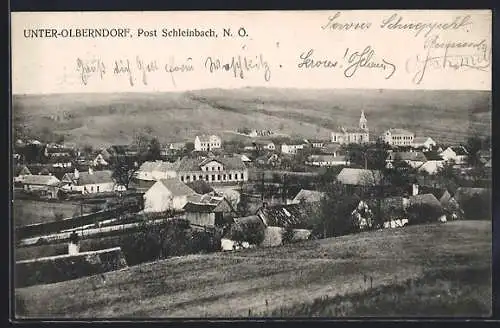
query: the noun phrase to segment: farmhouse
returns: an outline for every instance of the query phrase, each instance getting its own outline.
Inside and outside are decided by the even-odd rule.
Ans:
[[[53,145],[49,145],[45,147],[44,155],[48,158],[61,157],[66,157],[71,158],[74,154],[74,150],[72,149],[57,145],[57,146]]]
[[[253,149],[267,150],[272,151],[276,150],[276,146],[273,142],[262,140],[257,140],[253,142],[252,143]]]
[[[25,175],[22,181],[23,189],[26,192],[36,192],[42,196],[54,199],[57,198],[57,194],[59,190],[60,184],[60,180],[54,176],[50,175]]]
[[[369,130],[367,124],[367,120],[365,116],[364,111],[362,111],[359,121],[359,126],[356,128],[346,128],[342,126],[335,131],[331,132],[331,140],[333,143],[344,144],[357,143],[355,144],[369,143]]]
[[[265,205],[259,209],[256,213],[264,223],[266,227],[263,241],[260,245],[265,246],[278,246],[284,243],[283,237],[286,230],[290,230],[293,231],[292,240],[305,240],[310,237],[312,230],[312,222],[318,213],[319,207],[317,203],[302,203],[300,204],[278,205],[269,206]]]
[[[311,155],[307,158],[306,165],[324,167],[339,166],[343,165],[344,166],[348,166],[349,162],[345,156],[322,155],[321,155]]]
[[[89,168],[88,172],[79,172],[76,168],[74,173],[67,173],[63,176],[62,181],[64,185],[63,189],[71,191],[76,191],[84,194],[95,193],[112,192],[118,189],[121,189],[115,182],[113,178],[113,172],[109,170],[95,171],[91,168]]]
[[[231,223],[236,215],[236,212],[229,201],[223,196],[218,195],[214,193],[202,195],[194,195],[188,196],[188,201],[184,208],[186,219],[192,224],[203,226],[212,227],[217,226],[221,227]]]
[[[321,140],[317,139],[310,139],[306,141],[308,142],[308,144],[313,148],[323,148],[325,146],[325,142]]]
[[[186,185],[177,179],[173,178],[169,179],[159,179],[144,195],[144,212],[162,212],[170,210],[174,210],[178,211],[182,210],[188,201],[188,196],[195,195],[195,192]]]
[[[158,160],[156,161],[147,161],[142,164],[136,174],[135,178],[139,180],[152,181],[157,181],[163,179],[176,178],[176,165],[173,163]]]
[[[297,153],[299,149],[303,149],[306,143],[303,141],[295,141],[287,144],[288,143],[283,143],[281,146],[281,153],[286,154],[292,155],[297,154]]]
[[[199,135],[201,136],[196,136],[194,142],[194,150],[197,151],[208,151],[212,149],[218,149],[222,147],[222,140],[219,136],[215,135]]]
[[[407,164],[413,168],[417,168],[423,165],[427,160],[427,159],[423,152],[417,151],[412,151],[408,152],[391,152],[388,156],[386,160],[386,168],[393,168],[395,162],[401,161]]]
[[[335,157],[340,155],[342,148],[343,147],[339,144],[335,143],[327,143],[321,148],[321,152],[324,154],[332,155],[335,156]]]
[[[437,144],[432,138],[428,137],[414,137],[413,143],[413,147],[417,148],[421,148],[429,150],[436,146]]]
[[[175,163],[176,164],[177,176],[182,182],[189,182],[199,180],[203,180],[212,183],[236,183],[248,181],[248,170],[239,157],[211,157],[200,159],[184,157]]]
[[[446,161],[450,162],[452,161],[456,164],[458,165],[465,164],[467,160],[468,154],[467,150],[462,146],[452,146],[454,147],[449,147],[444,150],[444,151],[440,153],[441,157]]]
[[[382,173],[377,170],[372,170],[352,168],[343,168],[337,177],[337,181],[345,185],[364,186],[374,186],[382,184]]]
[[[96,167],[101,166],[108,166],[109,163],[108,162],[104,157],[105,156],[101,153],[98,153],[94,159],[92,161],[92,166]]]
[[[395,128],[391,128],[384,133],[382,137],[382,140],[386,143],[392,146],[412,146],[414,141],[414,133],[404,129]]]
[[[413,195],[409,197],[409,203],[407,209],[410,213],[409,212],[410,223],[413,223],[411,219],[416,220],[416,216],[420,220],[425,220],[430,222],[441,221],[446,221],[446,217],[445,212],[439,200],[431,193],[421,194]],[[411,214],[411,213],[413,213],[413,219]]]
[[[309,203],[320,202],[325,195],[325,193],[319,191],[302,189],[299,192],[294,198],[291,202],[292,203],[303,203],[301,202]]]

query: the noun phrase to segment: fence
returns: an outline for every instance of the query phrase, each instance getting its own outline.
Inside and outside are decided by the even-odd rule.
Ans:
[[[140,205],[132,205],[128,206],[120,207],[108,210],[103,210],[98,212],[87,214],[81,216],[64,219],[60,221],[54,221],[45,223],[35,224],[19,227],[16,228],[15,233],[16,240],[24,239],[36,236],[46,235],[59,232],[60,231],[72,229],[82,226],[94,224],[100,221],[110,219],[128,212],[137,212],[141,210]]]

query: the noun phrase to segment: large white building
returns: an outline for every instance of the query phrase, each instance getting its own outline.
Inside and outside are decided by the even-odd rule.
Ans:
[[[346,144],[354,143],[358,144],[367,143],[369,142],[369,131],[367,123],[367,120],[365,116],[364,111],[362,111],[361,114],[358,128],[349,128],[341,127],[337,130],[331,133],[331,140],[333,143]]]
[[[222,140],[219,136],[215,135],[201,135],[195,137],[194,146],[194,150],[197,151],[208,151],[212,149],[220,149],[222,146]]]
[[[414,133],[404,129],[394,128],[390,128],[392,129],[387,130],[382,137],[383,141],[388,144],[392,146],[413,146],[414,138],[415,137]]]

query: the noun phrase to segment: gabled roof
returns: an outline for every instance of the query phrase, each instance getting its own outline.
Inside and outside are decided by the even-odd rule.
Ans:
[[[64,180],[69,179],[76,185],[79,186],[87,185],[91,184],[110,183],[114,182],[113,176],[113,172],[110,170],[105,170],[101,171],[93,171],[93,173],[85,172],[78,172],[79,177],[75,179],[75,173],[68,173],[64,175]]]
[[[426,194],[421,194],[410,196],[409,199],[410,206],[413,205],[428,205],[433,207],[437,209],[442,209],[441,203],[439,201],[433,194],[428,193]]]
[[[25,176],[22,182],[23,184],[32,185],[39,185],[54,186],[58,185],[60,181],[55,176],[49,175],[28,175],[26,176]]]
[[[424,153],[428,161],[434,160],[432,161],[442,161],[443,159],[441,155],[436,152],[432,151]]]
[[[216,157],[210,157],[203,159],[185,157],[174,163],[176,169],[183,171],[199,171],[201,166],[208,163],[212,161],[216,161],[222,164],[225,170],[243,170],[247,168],[244,163],[241,159],[241,157],[224,157],[218,156]]]
[[[151,172],[155,171],[156,172],[160,172],[175,171],[176,167],[175,163],[173,163],[157,160],[159,161],[147,161],[143,163],[139,169],[139,171],[144,172]]]
[[[216,207],[216,205],[210,204],[203,204],[197,203],[187,202],[183,208],[186,212],[203,213],[212,213]]]
[[[467,150],[462,146],[453,146],[451,147],[450,147],[457,156],[464,156],[468,154]]]
[[[316,161],[335,162],[345,162],[347,157],[343,156],[323,155],[310,155],[308,159],[310,161]]]
[[[425,162],[428,160],[427,159],[423,152],[417,151],[413,151],[415,152],[391,152],[388,156],[387,160],[393,160],[410,161],[414,161]]]
[[[26,165],[18,165],[20,166],[15,166],[13,171],[14,175],[14,176],[25,175],[31,175],[31,171],[29,169]]]
[[[260,208],[257,213],[267,226],[276,226],[286,228],[299,228],[306,229],[311,228],[311,224],[315,217],[318,208],[318,204],[314,203],[302,203],[300,204],[276,205]]]
[[[200,142],[209,142],[211,137],[213,138],[217,138],[220,139],[220,137],[216,135],[207,135],[205,134],[201,135],[195,136],[199,138]]]
[[[377,170],[371,170],[351,168],[343,168],[337,177],[337,180],[343,184],[348,185],[360,185],[364,186],[375,185],[380,185],[382,182],[382,173]]]
[[[393,135],[414,135],[414,133],[408,130],[399,128],[391,128],[387,130],[386,133],[389,132]]]
[[[325,195],[325,193],[320,191],[301,189],[298,193],[293,200],[295,202],[318,202],[322,200],[322,199]]]
[[[422,194],[431,194],[433,195],[440,201],[442,197],[446,196],[447,197],[446,195],[450,195],[451,196],[445,188],[432,187],[428,186],[419,186],[419,193]]]
[[[420,137],[414,137],[413,141],[414,141],[415,144],[422,144],[426,142],[430,139],[432,142],[433,140],[433,139],[429,137],[422,137],[418,136]]]
[[[160,183],[164,186],[175,196],[193,195],[195,192],[185,184],[179,180],[175,178],[171,178],[169,179],[161,179],[156,183]]]
[[[193,190],[198,194],[203,195],[203,194],[207,194],[214,191],[214,189],[204,180],[197,180],[190,182],[186,183],[187,186]]]

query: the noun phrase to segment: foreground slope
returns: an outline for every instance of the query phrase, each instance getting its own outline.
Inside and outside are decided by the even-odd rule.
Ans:
[[[369,304],[379,304],[372,299],[382,296],[383,301],[391,300],[391,304],[379,309],[372,307],[366,311],[351,311],[344,315],[354,315],[368,312],[374,315],[489,315],[491,309],[491,221],[464,221],[438,225],[434,224],[390,230],[383,230],[274,248],[181,257],[133,267],[119,271],[60,283],[23,288],[16,291],[16,303],[20,308],[18,313],[30,317],[98,318],[103,317],[227,317],[255,315],[302,315],[343,314],[334,312],[311,313],[305,310],[319,298],[356,295],[357,301],[365,296]],[[437,281],[433,275],[445,280],[439,287],[443,295],[459,288],[460,302],[466,301],[478,306],[470,307],[451,306],[446,298],[432,300],[443,303],[438,308],[412,307],[398,310],[400,303],[391,297],[383,298],[383,293],[392,293],[403,288],[403,296],[418,301],[428,286],[431,290]],[[479,286],[467,284],[467,278],[458,286],[447,282],[441,272],[461,272],[465,270]],[[423,286],[405,291],[404,287],[411,280]],[[358,303],[349,301],[351,307]],[[331,305],[323,305],[327,310]]]
[[[264,88],[243,88],[232,90],[212,89],[173,93],[74,94],[36,95],[14,95],[13,100],[13,125],[18,130],[22,129],[33,137],[40,137],[53,132],[64,136],[66,141],[96,146],[131,142],[135,132],[143,132],[159,138],[163,142],[178,140],[192,140],[197,133],[212,132],[220,134],[226,139],[235,135],[227,132],[244,127],[260,129],[271,129],[279,133],[328,139],[330,131],[340,125],[357,126],[361,109],[365,111],[373,138],[391,127],[408,128],[420,136],[429,136],[440,142],[460,142],[472,133],[489,134],[491,122],[491,92],[475,91],[373,90],[299,90]]]

